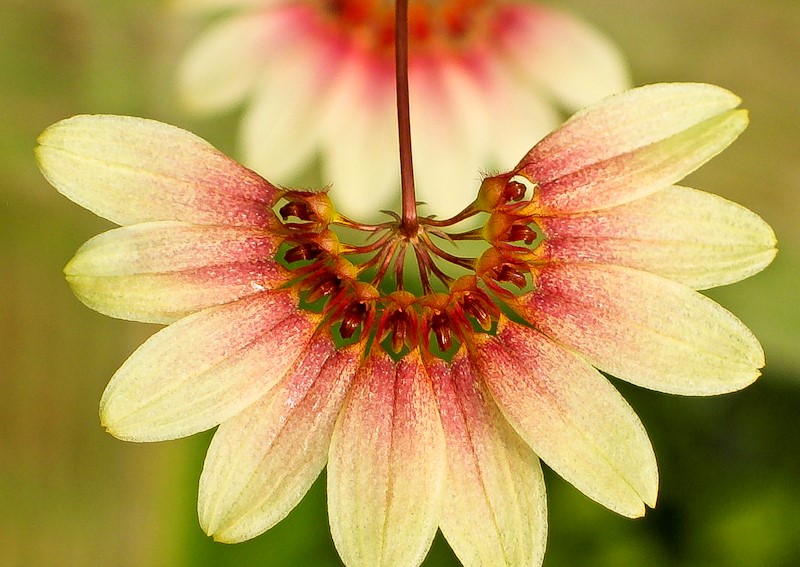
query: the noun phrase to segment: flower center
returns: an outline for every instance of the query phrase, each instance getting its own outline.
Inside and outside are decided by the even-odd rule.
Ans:
[[[476,39],[486,35],[493,8],[490,0],[416,0],[408,7],[409,48],[414,52],[423,52],[436,49],[460,49]],[[393,53],[395,32],[394,3],[386,0],[322,0],[321,6],[324,18],[337,33],[353,39],[372,52],[388,56]]]
[[[530,268],[536,259],[536,250],[541,240],[532,210],[531,183],[520,176],[508,175],[485,178],[476,200],[462,212],[449,219],[420,218],[415,233],[404,230],[399,216],[390,213],[391,220],[371,225],[358,223],[337,214],[326,192],[285,191],[276,206],[281,222],[279,231],[283,239],[278,258],[294,273],[290,283],[300,294],[302,308],[324,313],[323,323],[341,342],[370,341],[378,343],[394,357],[416,349],[448,360],[461,343],[469,343],[476,333],[493,333],[501,312],[513,311],[515,295],[530,286]],[[459,231],[457,225],[477,215],[486,217],[481,228]],[[460,252],[463,245],[479,252],[473,256]]]

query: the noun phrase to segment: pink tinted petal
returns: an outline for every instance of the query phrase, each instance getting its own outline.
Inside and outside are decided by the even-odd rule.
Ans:
[[[531,566],[540,565],[543,559],[547,532],[546,500],[544,482],[538,458],[508,424],[477,377],[469,359],[462,352],[453,359],[452,368],[440,361],[431,367],[447,448],[448,476],[440,526],[450,545],[464,565]]]
[[[622,91],[628,87],[629,79],[623,59],[611,42],[594,29],[565,13],[543,7],[519,3],[505,6],[497,35],[497,39],[506,55],[535,84],[542,87],[567,108],[575,110],[608,95]]]
[[[121,225],[163,220],[175,220],[203,224],[268,225],[274,216],[271,208],[277,196],[277,189],[265,180],[221,153],[205,141],[184,130],[152,120],[131,117],[103,115],[82,115],[63,120],[45,130],[39,137],[36,153],[43,174],[53,186],[70,199],[101,216]]]
[[[284,379],[265,396],[239,414],[222,424],[216,433],[209,449],[200,483],[198,508],[201,526],[216,540],[231,543],[252,538],[267,530],[286,516],[300,500],[325,466],[333,427],[361,355],[360,349],[351,348],[337,351],[329,335],[319,335],[311,343]]]
[[[110,433],[121,439],[133,441],[154,441],[184,437],[213,427],[235,415],[254,402],[282,378],[305,348],[319,320],[316,314],[297,310],[297,298],[286,292],[263,292],[226,305],[210,308],[180,320],[155,334],[136,350],[111,379],[100,402],[101,420]]]
[[[768,265],[775,255],[775,236],[771,228],[757,215],[743,207],[715,195],[683,187],[673,186],[627,204],[600,211],[538,218],[537,225],[543,230],[545,239],[537,252],[542,258],[555,261],[617,264],[649,271],[680,282],[695,289],[703,289],[735,282],[753,275]]]
[[[167,323],[204,308],[229,302],[251,294],[275,288],[289,279],[290,274],[273,259],[278,247],[278,238],[261,228],[192,225],[173,221],[138,224],[109,231],[93,238],[83,245],[65,268],[66,277],[74,292],[87,306],[110,316],[146,322]]]
[[[485,104],[480,91],[481,86],[472,79],[468,62],[449,57],[416,58],[412,63],[410,70],[410,104],[414,166],[418,200],[427,204],[425,211],[443,217],[452,216],[468,205],[480,183],[481,169],[487,165],[484,161],[489,154],[490,133],[489,108]]]
[[[439,520],[446,470],[445,442],[430,378],[416,351],[395,364],[383,351],[375,350],[359,370],[333,433],[328,470],[329,513],[332,536],[343,562],[349,566],[413,566],[421,563],[434,537]]]
[[[713,395],[742,389],[757,378],[764,363],[763,352],[756,338],[738,319],[710,299],[680,284],[649,273],[624,267],[595,264],[551,264],[534,271],[534,291],[518,299],[522,314],[532,325],[565,346],[576,351],[598,368],[619,378],[653,390],[686,395]]]
[[[546,99],[530,89],[506,61],[492,61],[490,66],[492,77],[483,85],[488,104],[495,108],[508,109],[503,112],[492,112],[491,117],[492,134],[491,153],[492,163],[501,171],[507,171],[512,169],[518,156],[527,153],[533,145],[558,126],[562,120],[557,111]]]
[[[541,213],[570,213],[602,209],[631,201],[672,185],[726,148],[748,124],[747,113],[743,110],[733,110],[741,101],[731,93],[713,85],[676,83],[649,85],[607,98],[577,113],[560,128],[538,143],[517,166],[518,172],[538,184],[534,197],[534,208]]]
[[[319,126],[323,131],[323,147],[322,158],[324,175],[332,182],[331,194],[346,216],[368,221],[380,219],[378,211],[392,207],[399,184],[399,176],[396,108],[394,104],[394,74],[384,64],[383,60],[372,57],[360,49],[342,50],[341,68],[333,79],[325,113],[325,121]]]
[[[628,404],[602,375],[573,353],[564,349],[537,331],[504,319],[499,324],[497,336],[481,340],[473,355],[475,367],[501,410],[514,428],[540,458],[565,479],[594,500],[623,515],[636,517],[644,514],[646,504],[654,507],[657,493],[658,477],[654,453],[642,424]]]
[[[251,105],[244,116],[240,133],[240,142],[246,163],[261,173],[284,184],[293,183],[298,170],[311,166],[316,148],[322,139],[323,129],[322,124],[330,96],[329,92],[339,75],[341,64],[340,50],[330,42],[313,6],[290,4],[257,16],[267,30],[259,52],[263,62]]]

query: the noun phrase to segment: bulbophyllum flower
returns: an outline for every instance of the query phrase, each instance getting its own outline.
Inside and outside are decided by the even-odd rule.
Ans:
[[[393,206],[399,183],[394,86],[394,2],[381,0],[179,0],[178,7],[199,14],[225,14],[188,51],[179,69],[180,92],[188,107],[202,113],[216,112],[247,104],[239,136],[244,163],[280,184],[291,183],[298,170],[308,167],[319,154],[324,179],[334,181],[332,192],[341,213],[362,218]],[[409,10],[409,58],[415,168],[419,198],[440,216],[454,214],[467,204],[471,196],[462,190],[478,181],[480,171],[508,169],[537,140],[561,123],[563,110],[570,112],[628,87],[626,67],[614,46],[601,34],[569,14],[523,0],[412,0]]]
[[[450,219],[394,217],[377,224],[361,224],[338,213],[327,193],[278,188],[184,130],[144,119],[112,116],[76,116],[44,131],[36,152],[45,176],[63,195],[121,226],[87,241],[65,269],[70,286],[85,304],[110,316],[168,324],[140,347],[113,376],[101,400],[101,420],[111,434],[129,441],[174,439],[218,426],[199,482],[200,525],[217,540],[235,543],[263,533],[291,511],[327,463],[330,532],[346,565],[417,565],[423,560],[438,526],[464,564],[535,565],[542,562],[546,537],[546,499],[539,458],[593,500],[625,516],[638,517],[656,503],[658,476],[654,453],[640,419],[600,371],[655,391],[708,396],[740,389],[756,379],[765,360],[758,341],[737,318],[695,290],[742,280],[764,268],[775,255],[775,234],[757,215],[731,202],[675,183],[728,146],[748,124],[738,98],[721,88],[699,84],[663,84],[634,89],[583,110],[535,146],[510,172],[484,178],[474,202]],[[458,228],[465,219],[481,220],[480,228]]]

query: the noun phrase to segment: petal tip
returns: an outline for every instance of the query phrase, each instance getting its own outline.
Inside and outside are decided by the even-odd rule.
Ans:
[[[119,426],[119,421],[109,417],[105,407],[101,405],[100,414],[100,423],[102,428],[110,435],[118,439],[126,441],[137,441],[129,433]]]

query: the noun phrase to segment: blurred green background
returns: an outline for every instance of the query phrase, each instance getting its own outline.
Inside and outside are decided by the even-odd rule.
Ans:
[[[328,534],[323,484],[318,482],[300,506],[282,523],[256,540],[235,546],[214,544],[200,531],[195,514],[196,486],[210,434],[168,443],[137,445],[117,441],[101,431],[96,406],[107,379],[154,327],[108,319],[89,310],[72,297],[60,270],[82,242],[110,226],[57,194],[38,173],[31,153],[36,135],[49,124],[76,113],[114,113],[147,116],[187,127],[232,154],[237,115],[201,120],[186,114],[175,99],[174,68],[181,52],[202,24],[176,21],[163,2],[151,0],[0,0],[0,374],[0,566],[132,565],[137,566],[260,565],[340,565]],[[762,380],[741,393],[708,399],[670,397],[618,384],[648,428],[659,459],[662,479],[659,506],[641,521],[623,519],[588,500],[547,470],[551,530],[545,566],[800,566],[800,312],[796,292],[800,263],[800,3],[796,0],[562,0],[549,3],[576,12],[611,36],[629,58],[634,82],[699,81],[721,84],[742,96],[751,112],[751,126],[733,147],[689,179],[687,184],[723,195],[755,210],[771,223],[779,236],[781,254],[767,271],[747,281],[710,293],[747,323],[762,340],[769,360]],[[439,537],[425,565],[457,565],[456,559]]]

